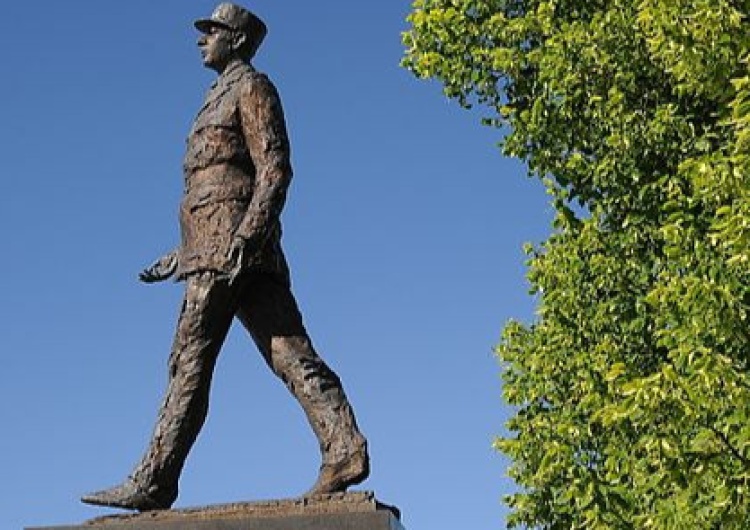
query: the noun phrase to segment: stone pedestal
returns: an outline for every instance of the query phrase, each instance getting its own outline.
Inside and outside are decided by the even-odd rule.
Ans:
[[[31,528],[25,530],[404,530],[399,521],[400,514],[396,508],[379,503],[372,492],[350,492],[305,498],[282,500],[236,503],[195,508],[179,509],[99,517],[85,522],[79,525]]]

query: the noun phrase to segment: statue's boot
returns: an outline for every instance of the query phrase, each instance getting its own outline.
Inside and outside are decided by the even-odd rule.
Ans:
[[[306,496],[312,496],[344,491],[350,486],[361,483],[368,478],[370,472],[369,459],[366,442],[362,438],[358,448],[357,448],[345,458],[335,463],[323,463],[320,468],[319,476],[315,484],[306,494]]]
[[[128,479],[123,484],[104,490],[85,495],[81,498],[82,502],[93,505],[106,506],[141,511],[147,511],[168,509],[177,498],[177,491],[158,491],[153,488],[146,490],[142,489],[132,480]]]
[[[318,480],[305,495],[310,496],[345,491],[349,486],[360,483],[369,476],[370,466],[366,440],[359,430],[354,415],[339,378],[316,353],[307,335],[302,333],[295,336],[274,336],[270,353],[267,357],[270,366],[286,385],[301,405],[318,440],[322,459]]]

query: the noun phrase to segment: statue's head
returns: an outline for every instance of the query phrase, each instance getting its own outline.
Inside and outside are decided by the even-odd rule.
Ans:
[[[237,59],[248,61],[253,57],[267,33],[267,27],[257,16],[240,6],[230,3],[220,3],[209,18],[195,21],[195,27],[204,34],[197,40],[203,56],[204,65],[218,71],[222,71],[230,61]]]

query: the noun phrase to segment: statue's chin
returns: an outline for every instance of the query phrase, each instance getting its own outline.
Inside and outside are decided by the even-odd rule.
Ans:
[[[207,58],[203,58],[203,64],[206,68],[219,72],[222,70],[221,66],[215,61],[213,61]]]

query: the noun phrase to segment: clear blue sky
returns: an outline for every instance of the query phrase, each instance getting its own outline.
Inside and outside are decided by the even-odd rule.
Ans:
[[[505,476],[506,461],[490,447],[511,411],[502,403],[499,367],[491,351],[507,319],[531,320],[535,308],[524,278],[522,243],[544,239],[551,214],[544,192],[518,162],[503,158],[496,147],[500,132],[480,126],[478,116],[445,99],[438,85],[417,80],[398,66],[408,1],[328,2],[254,0],[249,6],[268,22],[270,33],[254,64],[276,82],[284,103],[292,142],[295,177],[284,214],[284,244],[292,267],[294,287],[317,349],[342,378],[371,447],[373,474],[361,487],[402,508],[406,530],[490,529],[504,527],[505,510],[499,499],[514,487]],[[79,495],[120,482],[140,456],[149,437],[166,380],[166,362],[183,285],[137,283],[136,272],[178,241],[177,209],[182,187],[181,165],[185,136],[214,74],[201,66],[192,20],[209,14],[216,3],[206,0],[42,1],[3,5],[0,149],[3,302],[0,306],[1,374],[0,529],[79,522],[114,511],[81,505]],[[267,370],[243,329],[235,326],[217,365],[209,418],[184,471],[177,506],[297,496],[314,483],[318,464],[317,445],[295,401]]]

